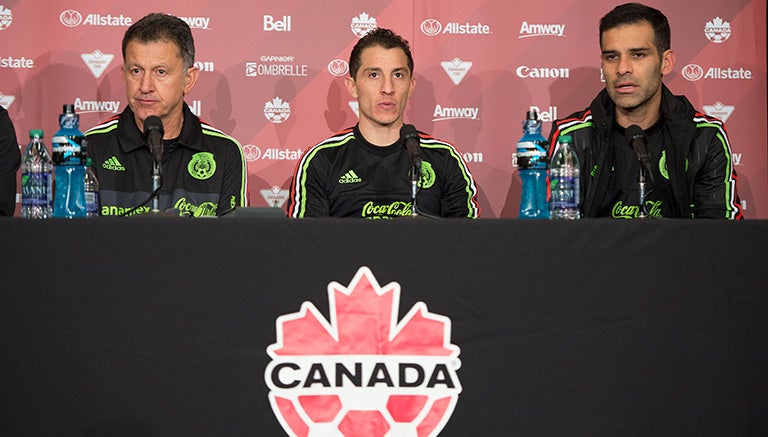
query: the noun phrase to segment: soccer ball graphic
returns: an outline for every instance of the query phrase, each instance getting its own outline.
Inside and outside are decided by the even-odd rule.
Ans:
[[[367,437],[404,436],[423,437],[437,435],[447,422],[456,405],[461,388],[456,372],[460,366],[459,347],[450,344],[450,319],[428,312],[426,304],[418,302],[398,324],[400,286],[393,282],[381,288],[367,267],[361,267],[347,288],[333,281],[328,286],[330,321],[326,320],[313,304],[305,302],[299,312],[280,316],[276,321],[277,341],[266,349],[272,359],[265,372],[271,406],[283,429],[291,436],[312,437],[320,436]]]

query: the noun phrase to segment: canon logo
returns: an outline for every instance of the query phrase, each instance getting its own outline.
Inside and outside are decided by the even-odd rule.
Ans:
[[[569,78],[569,68],[545,67],[537,67],[519,66],[516,70],[517,76],[523,78]]]

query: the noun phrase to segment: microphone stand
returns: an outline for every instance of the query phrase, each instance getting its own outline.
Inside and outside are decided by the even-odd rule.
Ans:
[[[639,199],[640,201],[638,218],[646,218],[645,205],[646,188],[645,173],[642,163],[640,163],[639,170],[638,184],[639,192]]]
[[[159,206],[159,189],[161,185],[161,168],[160,163],[158,163],[156,159],[154,162],[152,179],[153,183],[152,191],[154,194],[152,199],[152,203],[151,212],[155,214],[160,213]]]
[[[411,177],[411,187],[412,209],[412,216],[418,216],[417,210],[416,201],[417,188],[418,182],[420,175],[420,163],[412,162]]]

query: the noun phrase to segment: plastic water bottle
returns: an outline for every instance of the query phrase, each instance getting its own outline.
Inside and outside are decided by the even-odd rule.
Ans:
[[[35,129],[29,131],[30,141],[25,150],[22,161],[22,175],[21,179],[22,195],[21,217],[34,219],[51,217],[53,196],[52,177],[52,163],[48,150],[43,141],[44,134],[43,130]]]
[[[534,219],[549,219],[549,211],[547,201],[547,141],[541,134],[542,123],[538,118],[538,113],[534,110],[527,112],[526,118],[523,123],[523,135],[517,143],[517,164],[522,184],[522,189],[519,213],[519,218]]]
[[[572,138],[568,135],[560,135],[558,144],[552,157],[550,167],[550,189],[551,193],[550,206],[550,215],[552,219],[580,219],[580,168],[578,156],[571,145]]]
[[[100,205],[99,198],[99,183],[95,173],[92,167],[92,161],[90,157],[87,156],[84,179],[84,187],[86,211],[86,217],[95,217],[99,216]]]
[[[86,211],[84,185],[86,144],[83,134],[79,129],[79,116],[75,113],[73,104],[66,104],[63,108],[63,112],[59,118],[60,129],[54,136],[52,140],[52,148],[53,162],[55,166],[55,184],[56,182],[53,213],[54,217],[86,217]]]

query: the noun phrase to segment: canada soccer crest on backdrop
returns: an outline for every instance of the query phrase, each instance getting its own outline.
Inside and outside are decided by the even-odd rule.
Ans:
[[[276,323],[276,343],[269,346],[267,352],[272,360],[265,369],[265,381],[270,390],[269,398],[273,411],[285,431],[291,436],[336,436],[353,437],[416,436],[421,437],[437,435],[446,424],[456,405],[461,386],[456,372],[460,366],[459,347],[450,343],[451,321],[447,317],[430,313],[423,302],[416,303],[402,320],[398,320],[400,284],[393,282],[381,287],[368,267],[361,267],[347,287],[335,282],[328,284],[329,311],[330,321],[326,319],[312,303],[304,301],[299,312],[278,317]]]

